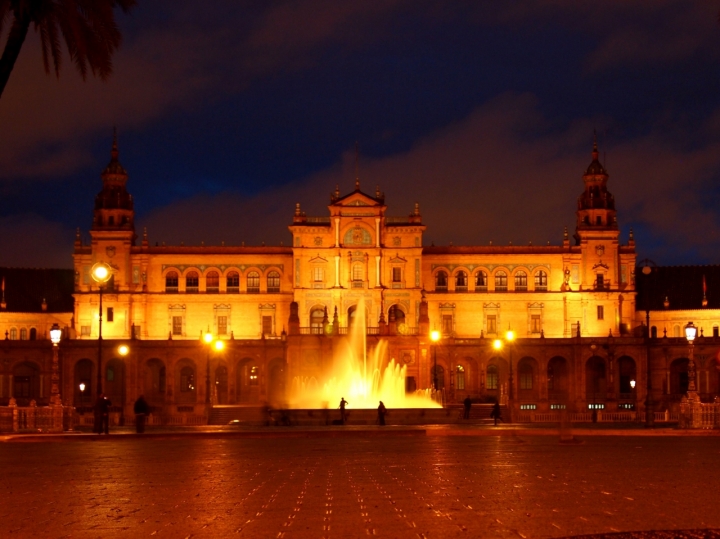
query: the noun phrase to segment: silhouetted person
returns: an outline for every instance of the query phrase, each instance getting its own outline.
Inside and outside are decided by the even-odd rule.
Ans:
[[[501,411],[500,406],[498,402],[496,402],[493,406],[490,416],[490,417],[494,419],[494,425],[497,426],[498,420],[504,422],[504,421],[501,416]]]
[[[134,411],[136,418],[136,433],[144,433],[145,429],[146,416],[150,413],[150,408],[143,395],[140,395],[134,404]]]
[[[468,396],[464,399],[463,403],[464,407],[464,413],[463,418],[466,419],[470,419],[470,414],[472,403],[472,402],[469,396]]]
[[[387,410],[385,406],[382,401],[379,402],[378,411],[378,424],[382,426],[386,425],[385,424],[385,416],[387,412]]]
[[[111,402],[103,393],[99,394],[94,408],[96,433],[100,434],[104,433],[109,435],[109,413],[111,405]]]
[[[345,401],[344,397],[341,397],[341,400],[339,406],[341,418],[341,423],[345,425],[346,419],[346,406],[349,402]]]

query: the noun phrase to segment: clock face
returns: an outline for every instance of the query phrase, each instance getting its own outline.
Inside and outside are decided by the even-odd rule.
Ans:
[[[605,250],[603,245],[597,245],[595,251],[596,249],[596,253],[598,256],[602,256],[604,254],[604,250]]]

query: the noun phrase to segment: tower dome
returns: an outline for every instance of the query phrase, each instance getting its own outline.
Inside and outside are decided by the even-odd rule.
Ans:
[[[614,198],[607,188],[607,184],[609,177],[608,173],[598,159],[599,155],[596,138],[593,142],[592,160],[583,176],[584,190],[578,199],[577,218],[577,232],[584,230],[600,230],[617,229],[617,224]]]
[[[102,190],[96,195],[92,230],[130,230],[134,232],[134,205],[132,195],[128,193],[126,186],[128,175],[118,159],[119,155],[116,132],[114,132],[110,161],[101,174],[103,185]]]

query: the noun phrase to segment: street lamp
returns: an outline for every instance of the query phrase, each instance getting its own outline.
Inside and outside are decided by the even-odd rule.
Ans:
[[[433,343],[434,360],[433,377],[433,387],[436,393],[438,389],[437,357],[437,343],[440,339],[441,335],[438,330],[432,330],[430,334],[430,338]]]
[[[81,393],[81,404],[85,403],[84,402],[84,392],[86,388],[86,384],[81,382],[78,387]]]
[[[126,344],[122,344],[117,347],[117,351],[118,355],[124,358],[128,355],[130,351],[130,347]],[[125,416],[124,418],[125,404],[125,391],[123,391],[121,395],[121,405],[120,403],[121,415],[120,424],[124,426]]]
[[[98,283],[99,295],[99,315],[98,338],[97,392],[99,396],[102,392],[102,303],[103,285],[107,283],[111,277],[111,269],[109,265],[102,262],[98,262],[92,266],[90,274],[93,280]]]
[[[689,346],[688,380],[688,388],[687,392],[688,400],[697,400],[696,375],[694,359],[694,341],[697,335],[697,328],[691,320],[685,327],[685,333]]]
[[[56,406],[61,405],[61,399],[59,389],[59,366],[58,353],[59,343],[61,339],[62,331],[57,323],[54,323],[50,330],[50,338],[52,343],[53,355],[52,365],[51,388],[50,404]]]
[[[210,396],[211,383],[210,382],[210,353],[213,348],[218,352],[224,349],[224,343],[221,339],[216,339],[209,331],[203,335],[203,339],[208,346],[206,366],[206,396],[205,401],[208,406],[211,401]]]
[[[513,387],[514,383],[513,374],[512,351],[512,347],[508,345],[509,364],[508,401],[509,413],[511,414],[510,421],[512,420],[512,407],[514,396],[514,391]],[[492,345],[495,350],[501,350],[506,343],[511,344],[515,339],[515,332],[509,328],[503,339],[495,339]]]

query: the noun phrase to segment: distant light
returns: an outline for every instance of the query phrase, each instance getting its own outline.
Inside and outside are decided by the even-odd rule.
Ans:
[[[439,341],[441,336],[439,331],[437,330],[432,330],[430,334],[430,339],[434,342],[435,342]]]
[[[632,389],[634,389],[636,385],[636,380],[632,379],[634,380],[630,380],[630,385]]]
[[[510,342],[512,342],[515,338],[515,333],[511,330],[509,329],[506,334],[506,340]]]
[[[85,391],[86,385],[84,383],[80,383],[79,386],[80,391],[83,392]]]
[[[214,337],[213,336],[211,333],[208,332],[204,334],[203,338],[207,344],[212,342]]]
[[[54,323],[50,330],[50,336],[51,342],[55,345],[59,344],[59,343],[61,339],[62,331],[57,323]]]
[[[216,342],[215,340],[214,346],[217,351],[220,351],[224,349],[224,342],[221,340],[217,340]]]
[[[687,341],[692,344],[697,334],[697,327],[693,325],[695,324],[691,321],[685,326],[685,333]]]
[[[127,345],[121,345],[118,347],[118,351],[119,355],[124,356],[125,356],[129,353],[130,349],[129,348]]]
[[[497,350],[499,350],[503,348],[503,343],[501,339],[495,339],[493,342],[493,348]]]

